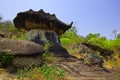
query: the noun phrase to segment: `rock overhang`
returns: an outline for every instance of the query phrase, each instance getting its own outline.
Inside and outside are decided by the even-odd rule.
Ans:
[[[71,24],[68,25],[58,19],[55,14],[46,13],[42,10],[44,9],[42,9],[38,11],[33,11],[31,8],[30,10],[23,12],[19,12],[16,17],[15,17],[13,21],[15,25],[15,27],[19,29],[19,30],[23,30],[30,31],[32,29],[43,29],[56,32],[59,36],[60,35],[70,28],[71,28],[71,27],[73,23],[72,21]]]

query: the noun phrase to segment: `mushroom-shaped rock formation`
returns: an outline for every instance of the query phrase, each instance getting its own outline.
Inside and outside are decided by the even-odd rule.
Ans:
[[[70,28],[71,28],[71,27],[73,23],[72,21],[70,25],[68,25],[59,20],[55,15],[56,14],[53,14],[45,13],[42,9],[38,11],[33,11],[31,8],[29,11],[23,12],[18,13],[13,22],[14,22],[15,26],[20,30],[25,30],[30,31],[32,29],[41,29],[53,31],[57,33],[59,35],[60,35]]]

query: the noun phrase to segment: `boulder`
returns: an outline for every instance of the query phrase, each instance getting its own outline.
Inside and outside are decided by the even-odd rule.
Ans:
[[[88,53],[81,53],[81,59],[83,59],[85,64],[92,65],[101,66],[102,67],[104,62],[103,59],[95,54],[90,53],[86,54]]]
[[[58,19],[55,15],[56,14],[50,14],[43,11],[42,9],[38,11],[33,11],[31,8],[30,10],[23,12],[19,12],[16,17],[15,17],[13,21],[15,25],[16,28],[22,31],[31,31],[27,33],[32,34],[31,36],[30,34],[30,40],[41,45],[44,45],[45,47],[45,43],[48,42],[50,43],[50,46],[49,51],[54,53],[56,56],[65,57],[69,57],[69,55],[66,49],[61,46],[60,43],[59,36],[68,30],[72,26],[73,22],[72,21],[69,25],[67,24],[66,24]],[[35,29],[37,30],[32,30]]]
[[[113,54],[113,50],[110,50],[102,48],[96,45],[94,45],[90,43],[83,42],[82,44],[89,48],[89,49],[100,52],[100,55],[104,57],[105,57],[109,56]]]
[[[113,54],[113,50],[110,50],[102,48],[96,45],[90,44],[92,43],[82,42],[84,43],[74,45],[73,48],[74,49],[78,49],[80,54],[83,53],[89,53],[87,54],[91,53],[95,53],[94,54],[97,52],[99,52],[101,56],[105,58],[107,61],[107,57],[112,55]]]
[[[62,57],[66,58],[70,57],[70,56],[66,49],[64,48],[59,44],[55,44],[49,47],[49,52],[53,53],[54,55],[58,57]]]
[[[93,65],[102,66],[104,62],[103,59],[96,54],[97,49],[92,49],[92,48],[87,46],[87,45],[84,44],[86,43],[81,43],[83,44],[78,44],[73,47],[73,49],[76,49],[80,51],[78,51],[79,53],[77,54],[80,54],[80,58],[83,59],[84,63],[86,64]],[[98,52],[99,52],[99,51],[98,50]]]
[[[14,20],[13,21],[15,25],[15,27],[19,29],[20,30],[25,30],[29,31],[33,29],[41,29],[53,31],[57,33],[59,35],[60,35],[70,28],[71,28],[71,27],[73,23],[72,21],[71,24],[68,25],[59,20],[55,15],[56,14],[50,14],[43,11],[43,9],[42,9],[38,11],[33,11],[31,8],[30,10],[23,12],[18,13]]]
[[[34,29],[32,30],[27,33],[29,37],[29,40],[33,42],[37,43],[41,45],[45,45],[45,43],[49,41],[50,44],[60,44],[60,41],[58,35],[53,31],[48,31],[40,29]]]
[[[5,38],[1,38],[0,41],[0,53],[3,53],[8,54],[10,51],[10,55],[11,54],[14,56],[13,63],[15,66],[15,67],[22,68],[20,67],[31,66],[37,66],[35,65],[39,66],[41,63],[41,56],[44,52],[45,51],[41,45],[28,41],[18,40],[9,39]]]
[[[89,48],[85,45],[81,44],[77,44],[75,45],[74,45],[72,49],[75,50],[76,49],[80,51],[78,51],[79,53],[77,54],[81,53],[79,54],[84,53],[95,53],[95,51]]]

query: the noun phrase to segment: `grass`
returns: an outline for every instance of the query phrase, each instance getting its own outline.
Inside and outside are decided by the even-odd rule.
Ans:
[[[120,73],[117,73],[115,76],[115,80],[120,80]]]
[[[35,68],[32,70],[27,70],[29,69],[25,67],[24,69],[20,70],[18,70],[18,79],[23,80],[64,80],[64,77],[66,73],[64,69],[60,69],[55,66],[51,66],[43,65],[43,66],[36,68]]]
[[[54,57],[56,56],[52,53],[45,52],[42,56],[43,62],[47,64],[53,63],[52,64],[58,63],[56,62],[58,61],[57,57]]]

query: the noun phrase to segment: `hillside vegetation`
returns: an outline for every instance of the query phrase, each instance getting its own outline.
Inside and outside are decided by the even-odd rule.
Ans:
[[[112,40],[108,39],[104,36],[101,36],[100,33],[94,34],[95,33],[90,33],[87,35],[85,36],[87,37],[78,36],[76,31],[75,27],[73,27],[67,31],[63,34],[62,33],[60,40],[61,38],[61,44],[68,50],[70,54],[74,55],[79,58],[81,55],[79,54],[79,50],[77,50],[73,49],[74,46],[83,42],[91,43],[92,44],[100,47],[107,50],[112,50],[113,52],[113,53],[110,57],[109,55],[107,61],[103,56],[103,58],[105,62],[105,67],[113,69],[111,68],[120,68],[120,62],[119,64],[120,60],[120,38],[118,37]],[[100,56],[98,52],[95,53]]]
[[[61,45],[65,48],[66,48],[69,53],[70,54],[74,56],[75,56],[80,59],[83,56],[79,53],[80,51],[80,50],[76,48],[75,50],[74,48],[75,46],[84,42],[90,43],[92,44],[100,47],[107,50],[112,50],[113,52],[113,54],[107,57],[107,59],[103,56],[101,56],[99,52],[96,51],[95,54],[101,57],[104,61],[104,67],[105,67],[109,69],[116,69],[116,70],[120,69],[120,62],[119,64],[120,60],[120,37],[118,37],[112,40],[108,39],[104,36],[101,36],[100,33],[94,34],[95,33],[91,33],[85,36],[86,37],[78,36],[77,33],[76,29],[77,28],[74,27],[70,28],[70,29],[60,36]],[[53,66],[49,65],[49,66],[44,65],[40,68],[36,68],[33,70],[29,72],[28,73],[28,68],[24,68],[23,70],[18,70],[18,77],[19,79],[23,79],[24,80],[24,77],[31,78],[31,80],[39,79],[37,78],[42,75],[42,77],[41,79],[53,80],[55,78],[58,80],[64,80],[63,76],[65,76],[65,71],[61,69],[61,70],[57,68],[58,67],[51,65]],[[3,21],[5,22],[0,21],[0,38],[7,38],[21,40],[29,40],[29,35],[28,37],[27,32],[22,32],[15,28],[13,23],[9,21]],[[47,64],[47,60],[49,62],[55,63],[56,59],[54,56],[55,55],[45,55],[47,54],[43,55],[45,61]],[[49,44],[48,44],[45,46],[49,46]],[[118,77],[120,78],[119,75]],[[60,78],[61,77],[63,78]]]

